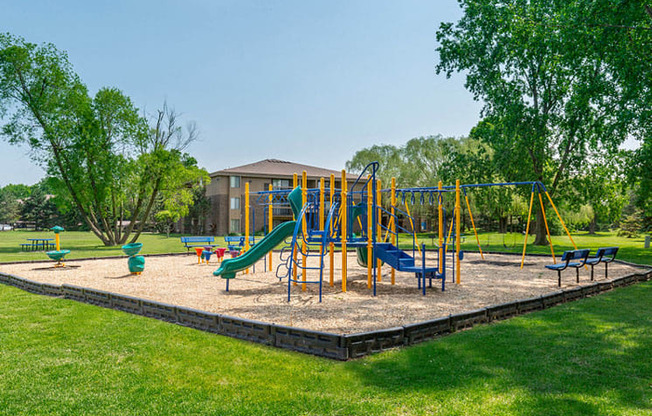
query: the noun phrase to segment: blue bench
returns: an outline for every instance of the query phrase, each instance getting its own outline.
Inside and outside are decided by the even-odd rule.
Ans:
[[[601,262],[605,264],[605,279],[608,278],[608,264],[614,261],[617,253],[620,247],[607,247],[605,248],[599,248],[596,253],[596,256],[587,259],[586,263],[591,266],[591,281],[595,280],[594,279],[594,266]]]
[[[569,267],[574,267],[576,270],[576,282],[579,283],[579,269],[585,265],[587,261],[590,250],[588,249],[583,249],[581,250],[575,250],[565,251],[562,256],[560,263],[552,265],[546,265],[545,268],[552,270],[556,270],[558,274],[558,286],[561,287],[561,271],[562,271]]]
[[[228,246],[229,251],[237,251],[245,247],[245,236],[225,236],[224,239]],[[250,244],[254,244],[255,241],[253,236],[250,236],[249,239]]]
[[[187,249],[189,253],[190,248],[198,247],[202,247],[206,246],[215,247],[214,241],[214,237],[210,236],[193,236],[191,237],[180,237],[181,241]]]

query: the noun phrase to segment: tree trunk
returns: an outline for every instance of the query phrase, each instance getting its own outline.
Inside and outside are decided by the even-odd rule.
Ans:
[[[536,245],[548,245],[547,235],[544,221],[542,213],[540,207],[537,207],[536,212],[536,221],[534,225],[536,236],[535,240],[533,244]]]
[[[136,229],[136,233],[130,242],[135,243],[138,239],[142,232],[146,224],[147,219],[148,219],[159,189],[161,178],[160,180],[160,176],[156,181],[153,191],[147,206],[144,212],[142,221]]]
[[[589,225],[589,234],[591,235],[595,235],[596,233],[597,219],[597,215],[594,215]]]
[[[507,222],[508,218],[505,216],[499,218],[499,233],[504,234],[507,232]]]

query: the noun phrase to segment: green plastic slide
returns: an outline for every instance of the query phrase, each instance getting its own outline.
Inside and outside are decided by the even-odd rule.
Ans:
[[[287,221],[277,226],[267,235],[261,240],[254,245],[246,252],[240,256],[230,259],[224,260],[216,271],[212,272],[214,276],[220,276],[225,279],[230,279],[235,278],[236,273],[250,267],[288,237],[293,235],[296,221]]]

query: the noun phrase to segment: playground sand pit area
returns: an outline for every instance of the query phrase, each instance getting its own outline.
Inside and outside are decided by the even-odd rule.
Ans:
[[[445,292],[441,291],[441,282],[435,279],[424,297],[417,287],[417,281],[412,273],[396,272],[395,285],[391,285],[389,266],[382,268],[382,282],[377,283],[377,297],[367,286],[367,270],[357,264],[355,252],[348,253],[347,293],[341,290],[341,260],[339,252],[335,256],[335,287],[329,287],[328,257],[325,258],[323,301],[319,303],[318,284],[308,284],[305,292],[301,292],[301,284],[292,288],[291,302],[287,302],[287,280],[279,281],[274,274],[279,261],[278,254],[274,254],[273,272],[263,272],[263,264],[260,260],[256,266],[256,273],[239,274],[231,281],[229,293],[225,289],[225,280],[212,275],[218,264],[197,264],[196,256],[147,257],[145,271],[140,275],[128,274],[126,258],[118,259],[67,261],[70,267],[54,269],[51,262],[0,265],[0,271],[40,282],[58,285],[67,284],[100,290],[237,317],[314,330],[343,334],[383,329],[415,323],[511,301],[542,295],[558,290],[556,272],[545,269],[544,265],[552,263],[551,258],[528,256],[521,271],[519,256],[487,254],[483,261],[477,253],[467,253],[462,264],[462,283],[458,285],[452,282],[449,267]],[[609,279],[636,272],[637,268],[613,262],[609,267]],[[574,268],[562,272],[562,288],[576,287]],[[590,284],[590,268],[580,270],[580,285]],[[604,279],[604,264],[595,267],[596,282]],[[426,265],[434,265],[437,253],[428,253]],[[308,271],[308,280],[315,280],[315,271]],[[417,265],[422,264],[417,253]]]

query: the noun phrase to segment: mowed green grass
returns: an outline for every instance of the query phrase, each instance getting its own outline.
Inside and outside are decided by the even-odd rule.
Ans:
[[[652,265],[652,249],[644,249],[644,236],[633,238],[620,237],[614,232],[601,232],[591,235],[585,232],[572,234],[573,240],[579,249],[590,248],[593,255],[598,248],[614,246],[620,247],[617,257],[618,259],[640,264]],[[505,234],[493,233],[479,233],[478,238],[483,251],[522,253],[524,240],[524,235],[520,233],[509,233]],[[565,250],[574,250],[573,246],[567,235],[552,237],[553,247],[558,260]],[[478,245],[471,229],[464,234],[464,241],[461,245],[461,249],[467,251],[478,251]],[[529,236],[526,254],[550,254],[550,246],[533,246],[534,236]],[[420,245],[425,243],[428,249],[433,248],[438,241],[437,237],[432,238],[433,233],[418,233],[417,237]],[[401,247],[412,246],[412,237],[408,235],[401,235],[400,241]]]
[[[598,247],[615,246],[621,247],[617,258],[635,263],[652,265],[652,249],[644,249],[644,237],[632,238],[618,237],[615,232],[602,232],[592,236],[582,232],[572,236],[578,248],[589,248],[595,251]],[[73,232],[61,233],[61,244],[63,249],[71,249],[68,259],[124,255],[119,246],[107,247],[90,232]],[[54,233],[47,231],[12,231],[8,232],[0,232],[0,262],[39,260],[48,260],[44,252],[29,252],[21,251],[20,244],[25,243],[27,238],[52,238]],[[168,238],[165,234],[143,233],[138,241],[143,243],[142,254],[182,253],[187,251],[179,239],[180,235],[172,235]],[[496,233],[481,233],[479,236],[481,248],[486,251],[495,251],[521,253],[523,245],[523,235],[519,233],[500,234]],[[564,250],[574,249],[567,236],[553,236],[553,246],[556,254],[560,257]],[[464,235],[463,250],[478,251],[474,234],[470,231]],[[437,242],[437,238],[432,238],[432,233],[421,233],[417,235],[419,244],[425,243],[430,250]],[[534,239],[531,235],[526,253],[537,253],[550,254],[550,246],[532,246]],[[400,238],[401,248],[410,248],[413,240],[410,235],[403,234]],[[215,237],[215,244],[226,247],[223,237]]]
[[[35,295],[0,284],[0,414],[95,415],[220,414],[237,415],[651,415],[652,404],[652,281],[590,298],[494,324],[482,326],[427,343],[348,362],[336,362],[223,337],[151,319],[66,300]]]
[[[70,254],[65,257],[69,259],[125,255],[119,246],[107,247],[91,232],[66,231],[60,234],[61,242],[61,248],[71,250]],[[43,251],[32,252],[21,251],[20,244],[25,243],[27,238],[54,238],[54,234],[49,231],[7,231],[0,233],[0,262],[39,260],[49,260]],[[165,234],[142,233],[138,241],[144,244],[141,254],[177,253],[186,252],[186,248],[181,243],[178,235],[167,238]],[[216,238],[216,244],[224,244],[223,238]]]

